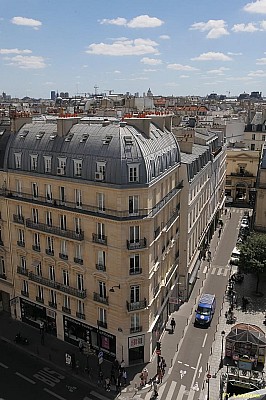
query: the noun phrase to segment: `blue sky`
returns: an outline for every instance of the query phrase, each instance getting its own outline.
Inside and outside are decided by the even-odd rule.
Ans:
[[[205,95],[213,92],[228,95],[237,95],[242,92],[261,91],[266,97],[266,0],[183,0],[130,0],[0,0],[0,90],[17,97],[27,96],[49,98],[51,90],[67,91],[73,96],[79,93],[95,93],[95,86],[98,93],[112,91],[116,93],[144,93],[150,88],[154,95]]]

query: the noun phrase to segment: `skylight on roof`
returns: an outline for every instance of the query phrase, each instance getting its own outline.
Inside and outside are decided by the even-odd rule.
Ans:
[[[74,135],[72,134],[69,134],[67,137],[66,135],[65,142],[70,142],[72,139]]]
[[[86,142],[89,136],[89,134],[83,134],[81,140],[80,138],[80,143],[82,143]]]
[[[50,134],[50,140],[54,140],[57,135],[56,134],[52,134],[51,136]]]
[[[103,140],[103,144],[109,144],[111,141],[113,137],[114,136],[107,135]]]
[[[124,140],[126,145],[133,145],[133,140],[132,136],[124,136]]]

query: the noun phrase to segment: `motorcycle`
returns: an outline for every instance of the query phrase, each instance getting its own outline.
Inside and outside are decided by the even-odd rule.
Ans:
[[[242,283],[244,279],[244,275],[240,273],[235,273],[231,276],[231,280],[236,283]]]
[[[25,337],[24,337],[19,333],[17,333],[14,340],[17,344],[23,344],[28,345],[29,343],[28,339]]]

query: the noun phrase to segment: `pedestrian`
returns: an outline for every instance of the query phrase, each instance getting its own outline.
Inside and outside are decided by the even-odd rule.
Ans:
[[[225,215],[227,215],[227,208],[225,208]]]
[[[148,380],[148,370],[145,368],[144,367],[143,373],[144,385],[146,385]]]
[[[121,383],[118,377],[116,380],[116,393],[119,394],[121,393]]]
[[[173,334],[176,326],[176,323],[174,318],[173,316],[170,323],[172,332]]]
[[[166,363],[164,358],[162,358],[160,364],[161,372],[162,370],[162,372],[163,377],[165,373]]]
[[[44,323],[42,320],[40,323],[40,333],[41,335],[44,331]]]
[[[123,358],[120,365],[120,366],[122,370],[125,368],[125,362]]]
[[[144,385],[144,377],[143,372],[141,372],[140,377],[140,386],[143,387]]]
[[[158,384],[162,383],[162,371],[160,367],[158,365],[157,370],[157,382]]]
[[[105,380],[105,390],[109,392],[111,390],[110,387],[110,379],[108,376]]]
[[[122,376],[125,387],[127,383],[127,373],[125,369],[124,369],[122,373]]]
[[[83,349],[83,342],[81,338],[79,341],[79,349],[81,353]]]
[[[158,388],[156,380],[154,380],[153,383],[154,396],[157,397],[158,395]]]
[[[220,228],[218,231],[218,238],[220,238],[222,229]]]
[[[100,369],[98,376],[98,386],[103,386],[104,376],[103,377],[103,373]]]
[[[229,218],[231,219],[231,211],[229,214]]]

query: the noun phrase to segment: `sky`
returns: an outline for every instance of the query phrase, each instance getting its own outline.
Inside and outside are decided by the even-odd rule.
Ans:
[[[50,91],[67,92],[72,96],[88,93],[138,93],[142,96],[150,88],[155,96],[205,96],[212,93],[234,96],[244,92],[259,91],[266,97],[266,0],[135,0],[0,0],[0,93],[4,92],[14,97],[50,98]]]

